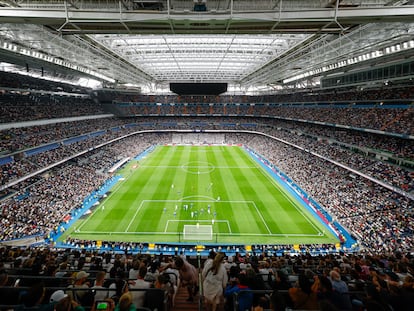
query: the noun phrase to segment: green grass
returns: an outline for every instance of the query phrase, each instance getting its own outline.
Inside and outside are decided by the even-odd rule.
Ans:
[[[63,238],[69,235],[73,238],[99,240],[153,242],[225,243],[238,244],[286,244],[309,243],[335,243],[339,241],[291,195],[285,191],[242,147],[232,146],[159,146],[144,159],[131,161],[120,173],[123,177],[111,190],[106,199],[93,209],[93,213],[80,219],[64,234]],[[213,235],[212,240],[184,239],[183,232],[184,225],[198,225],[212,225]],[[186,211],[184,205],[189,205]]]

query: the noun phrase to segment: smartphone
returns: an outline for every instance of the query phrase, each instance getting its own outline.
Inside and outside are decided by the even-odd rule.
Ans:
[[[109,303],[106,301],[96,301],[95,304],[95,310],[104,310],[108,309]]]

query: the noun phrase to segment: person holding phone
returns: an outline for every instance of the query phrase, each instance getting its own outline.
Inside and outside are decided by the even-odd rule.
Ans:
[[[115,304],[114,300],[110,298],[107,298],[103,300],[96,300],[91,311],[114,311],[115,309]]]

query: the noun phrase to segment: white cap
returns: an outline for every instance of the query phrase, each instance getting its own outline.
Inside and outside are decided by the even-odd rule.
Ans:
[[[50,303],[56,303],[63,299],[64,297],[65,299],[68,295],[63,292],[65,291],[61,290],[59,290],[55,291],[51,296],[50,299]]]
[[[76,280],[79,280],[83,278],[87,278],[90,274],[85,272],[86,271],[79,271],[76,275]]]

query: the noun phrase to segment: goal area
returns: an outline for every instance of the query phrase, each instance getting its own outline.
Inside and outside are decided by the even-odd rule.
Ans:
[[[212,240],[213,238],[213,230],[212,225],[202,225],[196,224],[198,225],[184,225],[183,234],[183,239],[186,240]]]

